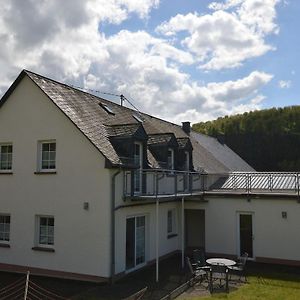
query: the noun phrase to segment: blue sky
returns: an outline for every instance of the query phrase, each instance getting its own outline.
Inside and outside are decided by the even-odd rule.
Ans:
[[[2,72],[0,79],[0,95],[2,95],[20,71],[25,68],[66,83],[82,86],[86,89],[93,89],[125,95],[141,110],[177,123],[188,120],[194,122],[210,120],[224,115],[240,113],[251,110],[300,104],[298,79],[300,70],[299,54],[300,2],[283,0],[227,0],[223,1],[141,0],[66,0],[62,3],[58,0],[46,0],[37,5],[35,0],[7,0],[0,12],[0,41],[3,46],[0,50],[0,65]]]

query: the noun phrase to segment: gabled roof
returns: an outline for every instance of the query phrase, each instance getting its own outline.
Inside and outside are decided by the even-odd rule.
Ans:
[[[120,157],[116,151],[111,141],[111,138],[129,135],[142,134],[143,130],[149,137],[150,143],[163,138],[165,142],[175,141],[179,147],[183,147],[186,142],[190,139],[193,149],[193,164],[196,169],[203,169],[208,172],[225,172],[229,170],[235,170],[228,166],[218,153],[214,153],[213,149],[206,142],[202,144],[202,140],[193,132],[189,135],[182,130],[181,126],[157,118],[144,113],[141,113],[88,93],[29,71],[23,70],[2,98],[0,102],[0,107],[4,104],[21,80],[27,75],[41,90],[73,123],[85,136],[104,156],[110,164],[110,166],[115,166],[124,165],[124,158]],[[232,160],[236,159],[238,161],[237,167],[245,167],[247,171],[249,166],[245,162],[241,163],[239,157],[233,155],[230,159],[231,165],[234,167]],[[148,152],[148,159],[153,166],[157,166],[158,162],[156,162],[152,154]],[[142,123],[137,119],[143,119]],[[139,118],[134,118],[136,114]],[[108,106],[108,109],[103,106]]]

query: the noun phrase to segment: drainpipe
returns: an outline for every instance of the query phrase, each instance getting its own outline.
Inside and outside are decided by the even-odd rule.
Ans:
[[[156,241],[155,245],[156,247],[156,281],[158,284],[159,280],[159,207],[158,190],[158,173],[156,172],[156,209],[156,235],[155,233]]]
[[[115,283],[114,282],[115,268],[115,199],[115,183],[117,175],[121,173],[121,169],[120,169],[115,173],[113,174],[111,184],[111,284]]]
[[[182,268],[184,268],[185,262],[184,258],[185,254],[185,248],[184,250],[185,244],[185,226],[184,209],[184,197],[182,197],[181,210],[181,218],[182,232],[181,247],[182,253],[181,262]]]

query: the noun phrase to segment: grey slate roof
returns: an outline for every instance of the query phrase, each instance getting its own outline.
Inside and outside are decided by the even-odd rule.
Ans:
[[[223,165],[224,171],[244,171],[251,172],[256,171],[248,164],[225,144],[221,144],[217,139],[197,132],[192,131],[191,133],[192,141],[195,141],[211,155],[221,164]],[[207,167],[213,171],[213,166],[215,166],[215,170],[221,168],[215,164],[210,162]]]
[[[207,172],[250,171],[254,171],[251,167],[243,161],[226,146],[221,145],[216,141],[210,138],[206,138],[192,131],[190,135],[184,132],[180,126],[143,113],[139,113],[133,110],[104,99],[34,73],[29,71],[23,70],[19,76],[0,101],[0,107],[6,100],[23,77],[28,76],[48,97],[74,124],[87,138],[106,158],[113,166],[121,165],[125,161],[119,157],[110,140],[110,137],[117,136],[132,135],[142,127],[151,140],[155,136],[167,141],[169,137],[175,137],[181,148],[190,137],[193,148],[193,165],[196,170],[204,169]],[[148,160],[153,167],[157,167],[159,164],[148,150]],[[104,108],[99,105],[101,103],[107,105],[113,112],[113,114],[107,112]],[[132,116],[138,115],[143,121],[142,123]]]
[[[174,135],[172,134],[166,133],[164,134],[153,134],[149,135],[148,144],[148,145],[163,144],[167,144],[171,142],[174,138]]]

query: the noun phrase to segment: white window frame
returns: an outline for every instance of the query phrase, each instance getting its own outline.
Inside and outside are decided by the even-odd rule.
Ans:
[[[46,248],[54,248],[55,242],[55,220],[54,216],[50,215],[37,215],[36,218],[36,232],[35,245],[39,247]],[[53,244],[40,243],[40,238],[41,234],[40,227],[41,226],[40,223],[42,218],[46,218],[48,219],[52,218],[53,220]]]
[[[3,233],[7,233],[8,231],[8,236],[8,240],[5,240],[0,238],[0,243],[3,244],[9,244],[11,239],[11,215],[6,213],[0,213],[0,217],[9,217],[9,225],[9,229],[7,232],[7,230],[2,231]],[[8,223],[0,223],[5,225],[4,226],[7,224],[8,224]]]
[[[138,269],[141,268],[147,264],[148,258],[149,239],[149,235],[150,237],[148,230],[149,230],[148,221],[148,217],[150,217],[146,214],[132,214],[134,215],[130,215],[126,216],[126,221],[125,225],[127,223],[127,219],[134,218],[135,220],[135,246],[134,244],[135,250],[135,255],[134,260],[135,262],[134,267],[130,268],[131,269],[126,269],[125,273],[129,273]],[[137,264],[136,263],[136,231],[137,227],[136,226],[137,218],[139,218],[140,217],[144,217],[145,219],[145,261],[141,263]],[[125,252],[125,269],[126,267],[126,250]],[[125,231],[126,233],[126,228]]]
[[[38,142],[38,171],[41,172],[48,172],[46,173],[56,172],[57,164],[57,144],[56,140],[44,140]],[[55,168],[51,169],[52,168],[43,168],[42,163],[43,149],[43,145],[46,144],[52,144],[50,143],[55,143]]]
[[[167,234],[168,236],[172,235],[176,235],[177,233],[177,216],[176,209],[174,208],[172,209],[168,209],[167,214]],[[171,230],[169,230],[169,213],[171,213]]]
[[[0,173],[10,173],[12,172],[13,164],[13,143],[0,143]],[[11,146],[12,148],[12,153],[11,151],[12,156],[11,161],[11,168],[9,169],[1,169],[1,159],[2,147],[4,146]]]
[[[174,170],[174,149],[170,148],[168,148],[167,153],[167,168],[171,170]],[[169,151],[171,154],[171,167],[169,164]]]

